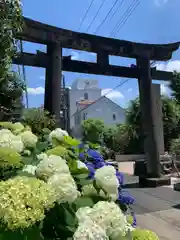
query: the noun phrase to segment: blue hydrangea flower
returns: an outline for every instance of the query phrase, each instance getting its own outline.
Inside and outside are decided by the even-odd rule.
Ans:
[[[84,160],[85,158],[85,157],[84,153],[80,153],[79,156],[79,157],[80,160]]]
[[[84,149],[84,143],[80,143],[77,147],[82,149],[83,147]]]
[[[124,183],[124,177],[123,173],[116,171],[116,177],[118,178],[120,186],[121,185],[125,184]]]
[[[130,205],[134,204],[135,200],[131,195],[128,195],[130,194],[126,191],[123,190],[119,191],[119,195],[118,200],[125,204]]]
[[[95,160],[98,161],[104,161],[104,160],[101,154],[96,151],[92,149],[88,149],[87,154]]]
[[[131,212],[131,214],[133,218],[133,220],[132,227],[136,227],[137,225],[137,221],[136,216],[134,212]]]
[[[93,179],[95,174],[95,167],[93,163],[88,162],[84,162],[87,167],[89,171],[88,179]]]

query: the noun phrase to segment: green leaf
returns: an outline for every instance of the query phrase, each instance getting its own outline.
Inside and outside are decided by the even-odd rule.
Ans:
[[[38,226],[34,226],[36,227],[32,227],[32,228],[21,231],[4,231],[4,232],[0,234],[0,240],[30,240],[34,239],[38,240],[42,240],[44,239],[42,235],[41,234],[40,230]]]
[[[76,210],[76,212],[79,208],[88,206],[89,207],[93,207],[94,203],[92,199],[93,198],[82,196],[78,198],[74,201],[73,206],[74,206]]]
[[[93,182],[93,180],[91,179],[85,179],[77,178],[77,176],[75,176],[76,182],[78,184],[83,187],[84,186],[90,184],[94,183]]]
[[[30,155],[32,156],[23,156],[22,158],[25,165],[29,165],[33,164],[36,160],[34,155]]]
[[[93,185],[99,195],[101,188],[98,187],[95,180],[93,181]]]
[[[36,147],[36,151],[39,153],[43,152],[48,149],[49,145],[49,142],[47,141],[43,141],[45,142],[38,141]]]
[[[77,220],[76,217],[75,212],[71,206],[70,204],[62,204],[61,206],[63,207],[64,215],[64,219],[67,226],[71,227],[71,229],[74,228],[76,229],[77,224]]]

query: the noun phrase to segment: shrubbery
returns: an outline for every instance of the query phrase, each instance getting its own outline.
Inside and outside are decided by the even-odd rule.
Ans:
[[[125,239],[125,236],[132,235],[130,239],[151,239],[155,240],[159,238],[152,238],[153,234],[148,232],[143,234],[135,230],[136,220],[134,213],[131,218],[129,208],[134,203],[134,199],[125,191],[121,189],[124,180],[123,174],[119,172],[111,165],[105,161],[99,151],[98,146],[90,143],[91,147],[97,148],[97,150],[92,149],[69,136],[68,133],[59,128],[54,130],[49,133],[43,147],[41,146],[43,137],[37,138],[28,128],[28,130],[20,123],[4,123],[0,125],[9,129],[0,129],[0,135],[4,137],[0,144],[0,217],[1,225],[0,238],[5,239],[18,238],[22,237],[30,240],[32,236],[36,239],[72,239],[76,240],[85,239]]]
[[[43,130],[47,129],[52,130],[55,128],[55,118],[48,113],[48,112],[41,108],[34,108],[30,109],[25,109],[23,115],[23,123],[31,128],[32,132],[38,135],[41,135]]]
[[[29,130],[19,123],[2,123],[0,124],[12,130],[4,129],[0,129],[0,135],[3,136],[3,141],[0,141],[0,218],[1,224],[0,239],[12,239],[16,238],[21,239],[72,239],[76,240],[85,239],[110,239],[114,240],[119,239],[148,239],[157,240],[156,235],[146,230],[136,230],[136,219],[134,213],[128,209],[134,202],[134,198],[121,188],[123,184],[123,174],[119,172],[111,165],[105,161],[99,151],[99,147],[94,144],[88,144],[98,150],[94,150],[75,139],[71,138],[68,133],[59,128],[52,131],[46,137],[37,137]],[[42,142],[43,138],[47,139]]]

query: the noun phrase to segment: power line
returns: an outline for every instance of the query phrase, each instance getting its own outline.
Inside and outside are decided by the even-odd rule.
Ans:
[[[110,16],[109,21],[113,18],[122,5],[124,2],[124,0],[121,0],[118,6],[114,12],[112,16],[111,14],[111,18]]]
[[[120,0],[115,0],[114,4],[112,6],[105,17],[96,29],[94,33],[95,35],[101,27],[108,18],[111,13],[113,10],[115,6],[118,2]]]
[[[140,3],[140,1],[139,1],[133,6],[134,7],[130,9],[132,10],[128,11],[129,13],[125,19],[124,18],[122,22],[118,27],[117,32],[119,32],[119,31],[124,25],[131,16],[136,9]],[[114,33],[114,37],[116,34],[117,33]]]
[[[78,30],[79,31],[88,13],[91,7],[95,0],[92,0],[86,12],[85,13],[83,18],[82,19],[79,27]]]
[[[122,79],[120,83],[112,89],[102,96],[86,107],[82,109],[79,111],[78,112],[79,113],[87,109],[92,105],[96,103],[102,99],[102,98],[106,96],[113,91],[120,87],[124,84],[130,81],[130,79],[128,78],[124,78],[126,79]],[[150,67],[154,65],[156,62],[157,61],[152,61],[150,65]],[[73,117],[77,112],[75,112],[75,113],[70,116]]]
[[[110,36],[115,36],[118,31],[122,28],[129,18],[133,13],[137,7],[140,3],[140,1],[138,0],[134,0],[129,6],[125,12],[116,25],[109,35]]]
[[[89,25],[86,31],[88,32],[88,30],[89,30],[96,19],[100,11],[104,5],[106,1],[107,0],[103,0],[98,10],[93,19]]]

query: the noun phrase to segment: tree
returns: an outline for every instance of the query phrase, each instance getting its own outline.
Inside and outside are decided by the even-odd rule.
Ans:
[[[21,111],[23,107],[22,102],[23,92],[25,88],[25,84],[17,73],[12,71],[13,72],[8,72],[8,73],[4,79],[4,80],[0,82],[0,105],[1,121],[5,121],[12,120],[12,118],[16,118],[15,114],[16,115],[19,117],[21,115]]]
[[[168,150],[170,146],[171,140],[177,138],[177,137],[180,133],[180,129],[178,128],[180,120],[180,108],[176,101],[170,98],[163,96],[162,99],[162,110],[163,114],[164,134],[164,139],[165,149]],[[137,151],[142,152],[144,147],[144,140],[143,131],[140,124],[141,120],[141,115],[139,99],[137,98],[131,102],[127,110],[127,124],[130,124],[132,127],[136,137],[136,141],[134,141],[133,139],[131,143],[133,147],[131,152],[134,152],[134,150],[139,150]],[[136,142],[136,145],[132,144],[134,142]]]
[[[89,120],[85,120],[82,125],[83,135],[83,139],[84,141],[88,141],[94,143],[100,143],[102,140],[104,129],[104,122],[102,120],[96,119],[87,119]]]
[[[23,115],[23,119],[22,119],[24,124],[29,126],[31,128],[32,132],[38,135],[40,135],[42,134],[44,129],[46,129],[53,130],[55,127],[55,120],[54,116],[51,116],[48,112],[41,108],[32,108],[30,109],[24,109]]]
[[[12,61],[12,59],[16,53],[16,42],[14,38],[15,37],[17,33],[21,31],[23,26],[22,16],[21,1],[19,0],[1,0],[0,3],[0,34],[0,81],[2,81],[7,77]]]
[[[22,30],[23,24],[22,17],[21,0],[0,0],[0,33],[1,31],[0,38],[0,106],[1,120],[12,120],[13,117],[19,115],[22,108],[22,97],[23,91],[25,87],[22,81],[18,75],[14,72],[10,70],[12,59],[15,55],[17,51],[17,41],[14,39],[17,33]]]
[[[180,73],[179,73],[175,71],[173,75],[173,77],[171,81],[170,80],[170,84],[169,86],[172,91],[172,95],[178,103],[179,105],[180,103]]]

